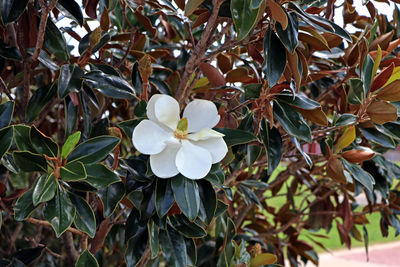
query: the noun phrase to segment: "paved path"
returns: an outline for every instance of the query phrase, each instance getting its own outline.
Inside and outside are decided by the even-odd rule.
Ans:
[[[400,267],[400,241],[382,244],[378,244],[369,246],[369,261],[367,262],[364,248],[354,248],[351,250],[342,250],[334,251],[331,253],[319,253],[320,262],[319,266],[322,267],[393,267],[395,266]],[[313,267],[313,264],[307,264],[306,267]]]

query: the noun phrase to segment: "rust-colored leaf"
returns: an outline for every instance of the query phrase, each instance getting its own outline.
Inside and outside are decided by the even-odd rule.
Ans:
[[[322,126],[328,126],[328,120],[326,114],[323,112],[322,107],[319,107],[319,108],[312,110],[306,110],[298,108],[296,108],[303,116],[304,117],[312,122]]]
[[[90,47],[92,48],[100,41],[102,34],[102,29],[99,27],[97,28],[93,31],[92,32],[90,35],[89,39],[90,43]]]
[[[157,34],[157,30],[151,23],[150,19],[142,14],[143,8],[143,6],[139,6],[134,13],[139,22],[141,23],[143,27],[155,37]]]
[[[326,42],[323,42],[319,39],[311,35],[300,32],[298,35],[298,39],[303,42],[307,43],[312,46],[317,50],[322,51],[322,50],[326,50],[330,51],[330,49]]]
[[[229,56],[228,56],[224,54],[220,53],[217,57],[217,63],[218,67],[224,74],[231,70],[232,68],[232,64]]]
[[[372,159],[374,157],[375,153],[373,150],[369,149],[357,149],[355,150],[349,150],[342,153],[341,156],[348,161],[352,163],[361,163],[364,161]]]
[[[151,56],[146,54],[138,61],[138,70],[139,68],[140,75],[143,81],[148,81],[148,80],[152,73],[152,63]]]
[[[378,45],[379,44],[383,50],[386,50],[388,48],[389,44],[392,39],[394,32],[395,31],[390,31],[390,32],[383,34],[377,37],[371,44],[369,48],[371,50],[376,50]]]
[[[184,10],[185,6],[185,0],[174,0],[178,7],[182,10]]]
[[[383,124],[387,122],[395,121],[397,118],[397,108],[393,105],[385,101],[374,101],[369,105],[367,109],[367,113],[370,117],[373,122],[377,124]]]
[[[261,65],[263,64],[264,60],[264,59],[261,54],[257,49],[255,46],[250,43],[247,46],[248,50],[248,54],[257,62]]]
[[[379,91],[378,90],[377,96],[379,99],[389,101],[400,101],[400,80],[395,80],[395,81],[387,85]]]
[[[288,24],[288,19],[286,14],[283,10],[281,6],[273,0],[268,0],[268,6],[271,12],[272,17],[273,19],[281,24],[283,30],[285,30],[287,28]]]
[[[223,86],[226,84],[225,79],[218,69],[217,69],[210,64],[208,63],[204,63],[204,62],[199,65],[199,66],[202,72],[208,79],[210,83],[213,87],[218,87]]]
[[[192,30],[193,29],[201,25],[202,25],[207,22],[210,17],[210,12],[208,11],[201,13],[194,22],[192,26]]]
[[[344,167],[342,162],[335,156],[333,156],[329,158],[328,163],[326,167],[327,176],[331,177],[334,181],[342,183],[347,183],[347,180],[345,175],[344,174]]]
[[[372,92],[373,92],[379,89],[384,86],[391,76],[395,67],[394,63],[392,63],[392,64],[381,71],[374,79],[371,85],[370,90]]]
[[[97,14],[96,13],[97,7],[99,0],[87,0],[86,3],[85,11],[87,15],[91,18],[95,19],[97,18]]]
[[[100,25],[101,29],[105,32],[108,32],[110,24],[110,20],[107,7],[105,5],[103,11],[103,12],[100,19]]]
[[[399,38],[395,40],[391,42],[390,42],[386,50],[389,53],[393,52],[394,50],[400,46],[400,38]],[[399,21],[398,23],[400,23]]]
[[[243,67],[239,67],[228,72],[226,76],[226,82],[246,82],[252,79],[251,75],[250,77],[249,74],[248,69]]]
[[[299,68],[299,59],[296,51],[295,50],[293,54],[288,51],[286,51],[288,63],[291,73],[296,85],[296,89],[300,89],[301,79]]]

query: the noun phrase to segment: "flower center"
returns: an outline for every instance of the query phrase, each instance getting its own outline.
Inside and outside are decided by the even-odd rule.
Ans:
[[[182,118],[178,123],[177,127],[174,133],[174,136],[178,139],[186,139],[188,134],[188,122],[187,118]]]

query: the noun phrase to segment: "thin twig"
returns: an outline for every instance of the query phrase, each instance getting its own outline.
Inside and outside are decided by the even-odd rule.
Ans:
[[[51,227],[51,225],[48,221],[40,220],[33,218],[26,218],[25,221],[35,224],[37,224],[45,226]],[[86,234],[77,229],[70,227],[66,229],[66,231],[83,236]]]
[[[207,44],[212,36],[213,30],[218,18],[218,14],[221,4],[226,0],[213,0],[213,11],[211,15],[199,41],[195,47],[187,63],[183,74],[180,82],[176,91],[176,98],[181,105],[187,97],[189,92],[188,93],[190,87],[188,85],[194,71],[197,67],[199,63],[203,60],[203,57],[208,48]]]

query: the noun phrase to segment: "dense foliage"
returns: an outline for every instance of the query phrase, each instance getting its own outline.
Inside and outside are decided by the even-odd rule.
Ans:
[[[0,266],[163,266],[256,266],[282,264],[299,265],[301,261],[319,263],[315,246],[323,246],[320,238],[329,238],[329,232],[338,231],[342,242],[349,248],[353,239],[363,240],[368,248],[367,214],[376,212],[381,214],[380,224],[382,235],[386,236],[391,226],[400,234],[400,193],[399,189],[400,168],[384,154],[396,148],[400,141],[400,48],[400,11],[395,5],[392,21],[377,12],[374,1],[363,1],[371,16],[359,15],[351,0],[338,3],[334,1],[213,0],[91,0],[2,0],[0,34],[0,259]],[[211,100],[216,106],[221,119],[215,129],[222,134],[229,149],[223,160],[213,164],[205,178],[183,176],[186,172],[167,179],[156,177],[150,166],[149,156],[138,151],[132,143],[133,130],[149,115],[148,100],[156,94],[170,95],[178,101],[182,111],[194,99]],[[344,27],[332,23],[339,6],[343,11]],[[180,127],[186,139],[187,120],[182,119]],[[60,21],[70,20],[70,25],[61,27]],[[354,30],[351,35],[345,30],[350,24]],[[327,236],[315,231],[326,228]]]

